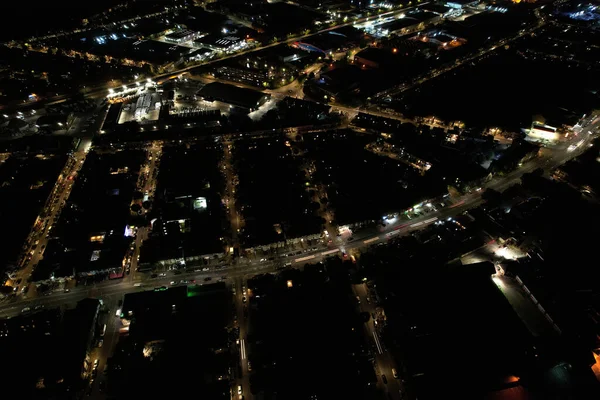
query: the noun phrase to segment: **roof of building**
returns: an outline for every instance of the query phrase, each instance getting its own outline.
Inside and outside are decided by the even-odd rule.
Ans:
[[[304,42],[313,46],[325,52],[336,49],[341,48],[348,45],[351,41],[347,36],[336,31],[332,31],[320,34],[306,39]]]
[[[421,22],[425,21],[438,17],[438,15],[432,12],[424,11],[418,11],[414,13],[411,13],[409,16]]]
[[[419,19],[414,18],[411,16],[407,16],[407,17],[382,24],[377,27],[381,30],[386,30],[390,32],[394,32],[420,23]]]
[[[479,3],[479,0],[450,0],[452,1],[447,1],[447,3],[451,3],[463,5],[466,5],[474,3]]]
[[[394,60],[394,56],[391,51],[377,48],[369,47],[359,52],[356,56],[357,57],[374,62],[375,62],[381,66],[385,64],[391,64]]]
[[[254,90],[242,88],[218,82],[214,82],[206,85],[198,91],[197,95],[209,100],[215,100],[245,108],[252,109],[257,107],[260,100],[267,96],[263,93]]]
[[[199,44],[204,45],[222,48],[226,48],[230,46],[238,43],[245,40],[244,39],[236,36],[225,36],[210,34],[202,38],[197,39],[193,42]]]
[[[122,309],[122,314],[124,318],[134,318],[137,313],[148,311],[157,311],[165,309],[171,310],[173,305],[179,305],[184,301],[187,295],[187,290],[186,286],[179,286],[168,288],[165,287],[157,288],[153,291],[150,290],[125,294]]]
[[[439,14],[444,14],[450,11],[450,7],[440,4],[428,4],[422,7],[423,10],[433,12]]]
[[[94,332],[95,324],[100,305],[99,300],[95,299],[87,298],[78,302],[76,308],[65,312],[64,323],[67,334],[66,341],[69,345],[69,350],[63,355],[70,361],[67,365],[68,369],[65,372],[66,377],[74,380],[78,378],[87,352],[91,344],[91,339]]]
[[[184,38],[195,33],[194,31],[188,30],[179,30],[181,31],[174,32],[165,36],[167,39],[176,40]]]
[[[114,103],[109,106],[107,114],[105,119],[104,122],[103,128],[106,128],[111,126],[117,124],[123,105],[124,104],[120,102],[118,103]]]

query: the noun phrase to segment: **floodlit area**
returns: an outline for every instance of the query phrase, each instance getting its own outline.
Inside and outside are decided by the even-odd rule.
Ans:
[[[248,115],[253,121],[257,121],[261,119],[268,111],[275,108],[277,103],[277,101],[273,99],[267,101],[263,104],[256,110],[252,112]]]
[[[509,260],[515,260],[527,256],[521,250],[513,246],[507,245],[509,246],[504,246],[498,247],[494,250],[494,254],[499,257]]]

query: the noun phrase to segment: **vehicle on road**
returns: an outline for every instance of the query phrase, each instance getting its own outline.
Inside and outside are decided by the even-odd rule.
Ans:
[[[395,368],[392,368],[391,370],[394,378],[397,379],[399,378],[397,371]]]
[[[383,383],[387,385],[388,382],[386,377],[385,375],[381,375],[381,376]]]

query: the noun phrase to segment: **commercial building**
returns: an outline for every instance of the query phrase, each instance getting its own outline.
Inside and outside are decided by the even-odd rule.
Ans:
[[[227,80],[248,84],[256,86],[261,86],[264,82],[268,81],[269,77],[268,71],[255,69],[230,67],[228,66],[224,66],[219,68],[215,72],[215,76],[220,77]]]
[[[169,34],[164,37],[165,41],[178,44],[194,40],[205,35],[204,33],[188,30],[180,30],[182,31],[177,31]]]
[[[232,105],[246,110],[253,111],[257,109],[269,99],[269,95],[249,89],[239,88],[238,87],[218,82],[214,82],[206,85],[198,91],[197,95],[207,101],[218,101]]]
[[[444,31],[438,30],[432,30],[422,34],[420,33],[412,38],[411,39],[434,45],[440,50],[449,50],[460,46],[466,43],[465,39],[450,34]]]
[[[554,142],[559,140],[561,136],[559,133],[557,128],[535,121],[529,129],[526,129],[527,140],[531,141]]]
[[[473,7],[477,6],[480,2],[479,0],[453,0],[445,3],[445,5],[451,8],[458,9],[463,9],[469,7]]]
[[[355,64],[360,66],[364,68],[377,68],[382,67],[389,66],[393,64],[394,60],[393,50],[388,50],[370,47],[366,49],[361,51],[355,55],[354,60]]]
[[[199,49],[194,51],[190,53],[186,56],[188,62],[193,61],[203,61],[211,58],[215,51],[207,48],[201,48]]]
[[[140,119],[146,116],[150,111],[155,110],[159,110],[161,105],[160,100],[160,96],[155,93],[147,92],[138,97],[134,106],[134,115],[136,119]]]
[[[441,4],[433,4],[429,3],[422,7],[423,10],[434,13],[441,16],[443,18],[444,18],[450,15],[453,10],[449,7]]]
[[[161,314],[172,312],[173,307],[177,308],[185,301],[187,292],[186,286],[179,286],[170,288],[164,287],[157,288],[153,291],[145,291],[134,293],[129,293],[124,296],[122,311],[120,317],[127,326],[136,316],[149,312]]]
[[[419,11],[407,14],[402,18],[381,24],[368,26],[366,29],[369,33],[382,37],[390,35],[404,35],[422,30],[429,24],[436,23],[442,19],[442,16],[436,13],[425,11]]]
[[[279,60],[285,63],[290,63],[301,59],[308,55],[308,53],[301,51],[297,48],[295,48],[291,47],[283,47],[277,49],[278,53],[277,54]]]
[[[205,47],[215,51],[230,52],[239,50],[246,46],[246,42],[245,39],[235,36],[206,35],[207,36],[194,40],[194,45],[201,47]]]
[[[107,111],[102,128],[103,133],[112,131],[116,126],[120,118],[123,106],[123,103],[119,102],[120,103],[114,103],[110,105]]]

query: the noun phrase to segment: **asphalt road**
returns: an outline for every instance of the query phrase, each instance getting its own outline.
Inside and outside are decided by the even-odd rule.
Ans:
[[[106,295],[123,294],[144,289],[148,287],[167,286],[173,281],[190,280],[195,279],[199,281],[207,277],[216,279],[222,276],[233,278],[248,276],[276,271],[280,266],[289,263],[295,267],[300,267],[307,263],[319,262],[328,257],[339,255],[342,249],[346,252],[385,242],[392,236],[398,237],[423,228],[436,221],[457,215],[482,204],[481,190],[470,193],[454,200],[452,204],[436,211],[431,211],[409,221],[401,219],[392,224],[388,224],[381,232],[368,231],[355,233],[351,242],[343,241],[332,247],[308,251],[300,255],[281,255],[277,260],[263,261],[248,259],[240,259],[222,268],[210,267],[209,271],[189,272],[176,275],[171,271],[167,277],[151,278],[149,274],[139,273],[133,279],[108,281],[91,286],[77,286],[68,293],[54,293],[47,296],[30,295],[26,298],[22,296],[3,301],[0,305],[0,317],[15,316],[26,306],[42,304],[47,306],[54,306],[88,297],[101,297]],[[502,191],[519,182],[522,175],[533,171],[539,167],[547,171],[551,170],[582,153],[596,135],[589,135],[590,129],[595,129],[598,123],[592,126],[587,126],[579,136],[549,152],[549,155],[532,160],[511,173],[493,179],[482,187]],[[567,150],[570,143],[584,141],[578,148],[572,151]],[[143,287],[133,287],[137,283],[141,283]]]
[[[27,262],[24,268],[17,272],[17,279],[21,279],[23,288],[28,285],[27,281],[33,271],[34,268],[43,257],[43,254],[48,241],[47,236],[51,230],[52,226],[57,220],[63,207],[63,203],[67,200],[75,181],[76,175],[82,166],[87,154],[87,146],[80,146],[80,149],[72,155],[61,172],[50,196],[45,205],[41,215],[45,214],[46,218],[41,218],[34,228],[30,236],[38,243],[30,248],[31,260]],[[35,285],[29,284],[30,296],[36,296],[33,292],[35,289]]]
[[[379,336],[379,330],[372,316],[365,324],[365,329],[368,340],[372,343],[375,350],[375,359],[374,366],[377,377],[377,387],[380,391],[388,394],[387,398],[396,399],[401,399],[404,390],[401,380],[394,378],[393,368],[400,373],[392,355],[388,352]],[[358,306],[360,312],[368,312],[371,316],[376,315],[376,306],[374,301],[371,297],[366,284],[351,285],[353,290],[359,301]],[[382,380],[384,375],[387,381]]]
[[[196,283],[204,285],[206,277],[214,281],[227,280],[236,291],[235,304],[237,325],[240,329],[238,349],[241,376],[237,372],[232,390],[235,397],[240,384],[246,400],[251,398],[248,363],[247,340],[250,313],[246,310],[249,299],[246,289],[246,278],[258,274],[275,272],[285,263],[301,268],[307,263],[319,262],[327,257],[339,255],[342,249],[347,252],[387,241],[391,233],[395,237],[408,234],[416,229],[422,229],[435,221],[459,214],[482,203],[481,194],[484,190],[471,193],[456,199],[445,208],[409,220],[400,220],[375,234],[367,232],[355,233],[352,242],[341,241],[333,248],[306,252],[302,255],[282,256],[277,260],[261,262],[257,260],[241,259],[221,268],[211,267],[207,270],[176,274],[170,271],[169,276],[153,278],[147,273],[140,273],[123,280],[107,281],[89,286],[77,286],[69,292],[59,291],[41,296],[32,293],[29,297],[19,296],[0,303],[0,318],[12,317],[20,314],[25,307],[34,310],[71,305],[85,297],[102,298],[108,311],[105,322],[107,326],[103,347],[95,349],[91,360],[98,359],[98,368],[88,390],[92,397],[100,399],[105,396],[99,389],[105,378],[103,371],[107,361],[117,343],[121,321],[116,315],[118,302],[125,294],[157,287]],[[548,172],[584,151],[594,136],[587,133],[596,126],[587,126],[578,138],[560,146],[546,156],[537,159],[502,177],[495,178],[483,187],[503,190],[518,182],[523,174],[542,167]],[[401,399],[403,391],[402,380],[394,378],[393,367],[401,377],[402,372],[379,337],[377,328],[372,317],[365,325],[366,334],[372,339],[376,353],[374,366],[377,376],[377,387],[391,399]],[[353,289],[360,300],[359,310],[371,313],[377,312],[373,301],[367,301],[368,291],[364,285],[354,285]],[[583,136],[583,141],[575,151],[568,151],[569,144],[581,141]],[[81,158],[86,153],[77,153]]]

